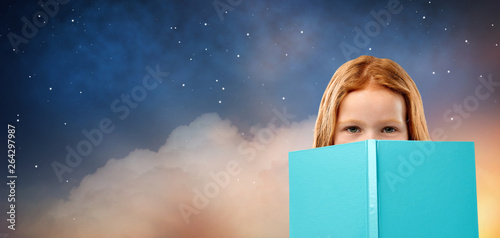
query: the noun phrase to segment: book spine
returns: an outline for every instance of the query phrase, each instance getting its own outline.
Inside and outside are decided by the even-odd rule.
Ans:
[[[377,140],[367,140],[367,150],[368,158],[367,165],[368,193],[368,218],[367,220],[368,238],[379,238],[378,223],[378,199],[377,176]]]

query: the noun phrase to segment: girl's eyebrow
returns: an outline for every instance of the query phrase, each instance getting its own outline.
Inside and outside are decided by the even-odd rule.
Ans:
[[[392,123],[399,124],[404,124],[403,121],[395,119],[387,119],[382,121],[381,121],[377,124],[388,124]]]
[[[346,120],[338,122],[338,124],[354,124],[365,125],[365,123],[359,120],[353,119],[349,119],[347,120]]]
[[[338,122],[339,125],[344,124],[350,124],[365,125],[365,123],[359,120],[353,119],[350,119],[346,120]],[[376,123],[379,124],[388,124],[392,123],[399,124],[403,124],[403,121],[395,119],[385,119],[387,120],[383,120]]]

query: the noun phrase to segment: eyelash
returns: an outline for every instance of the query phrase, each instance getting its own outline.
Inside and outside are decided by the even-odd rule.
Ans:
[[[384,130],[389,128],[393,130],[392,132],[385,132],[388,133],[392,133],[397,131],[398,130],[394,127],[385,127],[384,126],[383,131],[386,131]]]
[[[360,128],[357,126],[347,126],[344,130],[350,133],[356,133],[360,131]],[[393,133],[397,131],[398,131],[397,128],[389,126],[388,127],[384,127],[382,130],[383,133]],[[383,132],[387,129],[391,129],[394,131],[390,132]],[[351,132],[350,129],[353,129],[354,128],[358,131],[354,132]]]
[[[358,133],[360,130],[360,128],[356,126],[349,126],[344,129],[344,130],[350,133],[354,133],[356,132],[352,132],[349,130],[353,128],[357,129]]]

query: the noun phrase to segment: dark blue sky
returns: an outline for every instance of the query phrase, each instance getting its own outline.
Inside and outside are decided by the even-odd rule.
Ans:
[[[59,5],[53,17],[48,16],[46,25],[37,28],[38,32],[15,48],[9,40],[13,33],[23,38],[23,16],[30,22],[44,20],[35,15],[43,9],[34,1],[7,1],[1,2],[0,18],[2,101],[2,125],[9,123],[16,126],[17,165],[19,202],[29,202],[35,197],[51,197],[64,198],[85,176],[94,172],[112,158],[122,158],[137,148],[156,150],[163,144],[172,130],[193,120],[204,113],[214,112],[229,120],[244,133],[253,125],[267,123],[273,115],[272,109],[285,107],[300,121],[316,113],[323,91],[336,69],[347,60],[340,47],[342,42],[355,47],[356,26],[366,34],[365,26],[375,23],[380,29],[350,58],[365,54],[392,59],[400,64],[413,78],[421,92],[430,129],[442,125],[441,113],[472,92],[479,75],[492,75],[498,82],[500,45],[500,4],[496,1],[401,1],[401,13],[392,14],[388,25],[380,25],[370,12],[387,11],[387,1],[242,1],[220,17],[212,1],[71,1]],[[52,166],[55,161],[64,164],[68,146],[76,150],[77,144],[86,138],[82,131],[96,129],[105,117],[111,121],[114,131],[103,135],[102,139],[71,173],[64,173],[60,182]],[[170,73],[152,90],[144,90],[143,79],[148,73],[146,66],[155,69],[158,64],[161,71]],[[478,109],[483,117],[499,117],[498,92]],[[134,93],[139,100],[127,104],[123,98]],[[147,82],[153,84],[155,79],[149,78]],[[130,114],[124,116],[125,106]],[[2,195],[7,192],[3,186]]]

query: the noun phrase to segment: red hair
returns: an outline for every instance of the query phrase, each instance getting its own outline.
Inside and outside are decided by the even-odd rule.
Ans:
[[[339,67],[331,79],[324,93],[319,109],[314,134],[313,148],[334,145],[334,134],[338,111],[340,104],[345,96],[350,92],[357,90],[364,89],[368,84],[373,83],[378,84],[402,95],[405,101],[407,114],[407,125],[410,140],[430,140],[424,113],[423,105],[420,94],[414,82],[404,69],[400,65],[389,59],[378,58],[371,56],[361,56],[356,59],[347,62]]]

